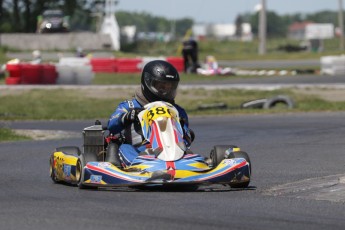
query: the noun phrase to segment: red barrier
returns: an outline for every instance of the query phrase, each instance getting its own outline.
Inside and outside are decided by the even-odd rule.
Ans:
[[[16,85],[21,83],[21,78],[19,77],[6,77],[5,82],[7,85]]]
[[[10,78],[11,77],[15,77],[20,78],[21,76],[21,71],[22,67],[21,64],[17,63],[19,64],[6,64],[6,69],[9,73]]]
[[[96,72],[102,72],[111,73],[115,72],[124,73],[136,73],[141,72],[143,67],[142,65],[143,59],[141,58],[93,58],[90,62],[92,66],[93,71]],[[184,63],[183,58],[179,57],[170,57],[166,58],[166,62],[167,61],[173,65],[179,72],[184,71]]]
[[[117,60],[113,58],[92,58],[90,62],[92,66],[92,70],[95,72],[102,72],[109,73],[116,72],[117,70]]]
[[[167,57],[166,60],[168,62],[174,66],[177,70],[179,72],[185,71],[184,70],[184,62],[183,58],[179,57]]]
[[[8,64],[7,63],[6,68],[9,73],[9,77],[10,78],[6,79],[6,84],[55,84],[58,76],[55,65],[47,64],[35,64],[25,63],[21,63],[19,64]]]
[[[117,59],[117,72],[122,73],[134,73],[141,72],[141,67],[142,59],[140,58],[136,58],[132,59],[128,58],[121,58]]]
[[[43,64],[42,67],[41,83],[44,84],[55,84],[56,82],[57,76],[58,78],[57,73],[55,65],[45,64]]]
[[[39,84],[43,81],[41,81],[42,67],[41,65],[27,64],[22,64],[22,68],[21,83],[24,84]]]

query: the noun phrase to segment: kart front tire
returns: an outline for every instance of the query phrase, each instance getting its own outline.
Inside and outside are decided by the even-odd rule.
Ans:
[[[235,152],[231,152],[228,157],[228,159],[237,158],[244,158],[249,164],[249,179],[251,175],[251,162],[249,156],[246,152],[242,151],[237,151]],[[247,188],[249,186],[250,180],[246,182],[244,182],[233,184],[230,185],[231,188]]]
[[[237,146],[233,145],[215,145],[213,149],[210,154],[210,158],[212,161],[212,165],[213,167],[217,167],[222,160],[225,159],[225,151],[230,148],[237,148]]]
[[[86,166],[85,160],[83,155],[81,155],[78,160],[76,166],[76,175],[77,185],[79,188],[80,189],[86,189],[93,188],[82,183],[84,180],[84,170],[85,164]]]
[[[244,158],[249,164],[250,174],[251,172],[251,161],[247,152],[241,151],[234,151],[236,152],[231,152],[228,157],[228,159],[237,158]]]
[[[58,180],[55,174],[54,163],[54,155],[52,154],[50,158],[50,165],[49,163],[50,167],[50,176],[52,180],[54,183],[58,183]]]

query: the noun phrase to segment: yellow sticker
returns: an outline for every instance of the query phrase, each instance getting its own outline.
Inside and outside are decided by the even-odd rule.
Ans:
[[[158,106],[154,106],[156,107],[152,107],[150,110],[146,111],[144,115],[143,116],[143,121],[147,124],[151,125],[152,121],[156,120],[159,117],[163,117],[172,118],[174,115],[168,107]]]

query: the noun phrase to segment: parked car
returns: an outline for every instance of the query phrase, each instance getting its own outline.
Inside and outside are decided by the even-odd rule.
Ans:
[[[38,19],[38,33],[55,33],[68,32],[69,30],[69,26],[68,17],[64,15],[64,13],[60,10],[47,10],[43,12],[43,13]]]

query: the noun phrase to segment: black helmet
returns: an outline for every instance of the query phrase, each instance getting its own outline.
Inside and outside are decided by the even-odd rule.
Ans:
[[[180,79],[177,71],[174,66],[167,62],[162,60],[155,60],[147,63],[144,67],[142,73],[141,80],[141,84],[142,92],[145,97],[149,102],[158,101],[163,100],[161,101],[173,102],[176,95],[178,84]]]

